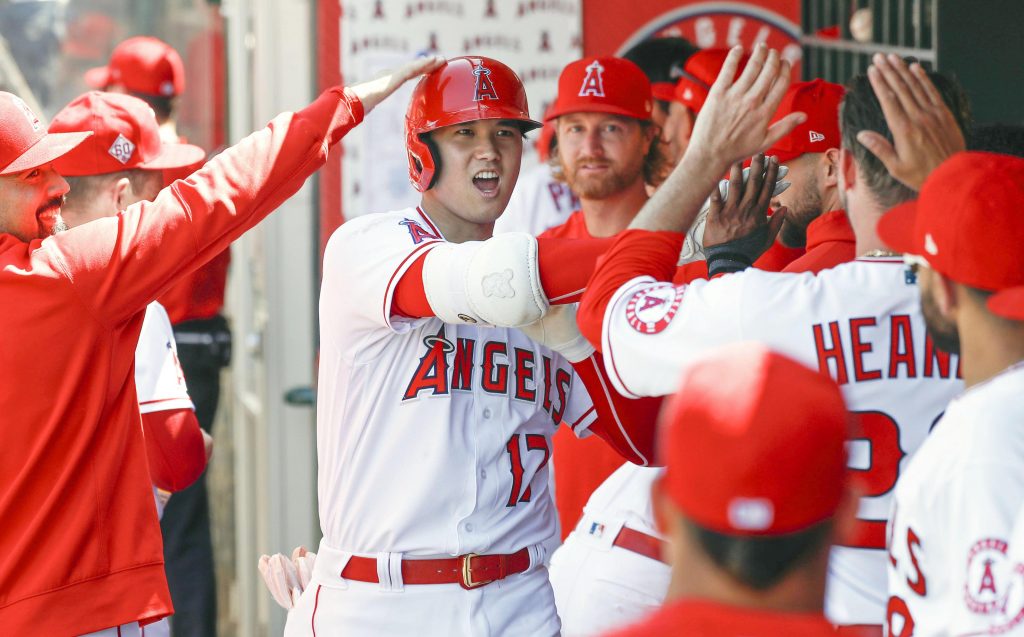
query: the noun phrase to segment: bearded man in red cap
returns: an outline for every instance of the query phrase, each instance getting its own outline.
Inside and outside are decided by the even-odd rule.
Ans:
[[[724,347],[694,362],[682,373],[680,385],[662,419],[659,452],[666,468],[653,487],[654,512],[668,539],[667,559],[672,568],[665,606],[631,627],[610,634],[616,637],[666,636],[823,637],[836,634],[822,612],[830,546],[851,525],[856,499],[848,492],[845,448],[850,422],[840,390],[831,379],[761,345],[744,343]]]
[[[154,201],[135,203],[115,217],[99,219],[61,233],[61,202],[70,189],[53,164],[93,133],[47,133],[38,118],[14,95],[0,92],[0,288],[9,305],[18,309],[0,315],[0,413],[4,414],[0,456],[0,616],[5,633],[21,635],[140,635],[140,628],[173,612],[164,576],[160,535],[147,466],[133,371],[135,348],[148,303],[186,272],[209,259],[291,196],[325,159],[328,148],[361,121],[363,115],[412,76],[435,68],[441,61],[431,57],[407,65],[395,73],[351,88],[331,88],[305,109],[277,117],[266,127],[214,159],[192,176],[161,191]],[[129,140],[117,137],[106,150],[115,161],[130,160]]]

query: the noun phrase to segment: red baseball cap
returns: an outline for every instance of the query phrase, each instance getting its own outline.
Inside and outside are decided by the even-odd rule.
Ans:
[[[0,91],[0,176],[16,173],[50,163],[76,147],[92,134],[91,132],[56,133],[48,133],[45,126],[22,99],[10,93]]]
[[[926,178],[917,200],[896,206],[883,216],[878,225],[878,236],[894,250],[919,256],[925,259],[931,268],[964,285],[995,292],[989,299],[988,307],[992,312],[1011,319],[1024,320],[1024,271],[1022,252],[1024,244],[1024,160],[1013,156],[981,152],[961,152],[946,160]]]
[[[772,123],[794,112],[804,112],[808,118],[773,147],[766,151],[765,155],[777,155],[781,164],[807,153],[820,153],[832,148],[839,149],[841,141],[838,112],[845,90],[841,85],[818,79],[792,84],[782,100]]]
[[[851,423],[839,388],[830,378],[760,344],[743,343],[724,347],[688,367],[662,421],[660,448],[666,467],[660,486],[690,520],[711,531],[734,536],[771,536],[797,532],[834,516],[848,487],[845,446]]]
[[[693,54],[687,61],[683,67],[683,72],[676,84],[672,99],[682,104],[695,113],[699,113],[705,102],[712,85],[717,78],[731,49],[721,48],[719,49],[703,49]],[[744,53],[737,71],[737,76],[742,72],[750,56]]]
[[[588,57],[572,62],[564,68],[559,78],[557,97],[550,110],[545,115],[545,122],[566,114],[577,112],[598,112],[625,116],[646,121],[650,121],[653,105],[650,80],[636,64],[625,58],[610,57]]]
[[[119,44],[114,50],[107,66],[93,68],[86,72],[84,79],[89,86],[99,89],[106,89],[113,85],[123,85],[128,91],[155,96],[170,97],[178,95],[184,91],[185,85],[184,67],[180,55],[168,44],[156,38],[147,36],[140,36],[127,39]]]
[[[131,169],[159,170],[180,168],[201,162],[206,153],[199,147],[188,144],[165,144],[161,142],[158,125],[152,109],[141,99],[127,95],[92,91],[78,97],[57,113],[49,127],[51,133],[69,133],[73,131],[94,131],[87,141],[54,162],[55,169],[64,176],[93,176]]]

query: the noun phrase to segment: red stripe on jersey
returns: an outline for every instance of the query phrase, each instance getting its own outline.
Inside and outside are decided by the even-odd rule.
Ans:
[[[311,619],[311,628],[313,637],[316,637],[315,622],[316,615],[318,607],[319,597],[320,592],[322,588],[322,585],[318,585],[316,594],[315,599],[314,607]]]
[[[400,279],[400,273],[403,273],[408,263],[416,258],[420,252],[434,247],[441,241],[433,241],[424,243],[417,247],[406,256],[393,273],[389,280],[385,290],[385,295],[382,308],[383,316],[386,324],[390,327],[391,323],[390,319],[389,302],[393,295],[393,289],[397,284]]]
[[[424,221],[439,238],[444,236],[442,234],[425,213],[418,205],[416,209]]]
[[[597,409],[592,406],[586,411],[575,421],[570,425],[570,429],[575,432],[580,423],[592,413]]]

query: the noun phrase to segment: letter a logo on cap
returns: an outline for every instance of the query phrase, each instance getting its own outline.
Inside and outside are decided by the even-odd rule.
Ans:
[[[580,97],[588,96],[605,97],[603,85],[603,77],[604,67],[596,60],[586,67],[586,75],[583,80],[579,93]]]
[[[491,71],[479,63],[472,69],[476,79],[475,86],[474,101],[482,101],[488,99],[498,100],[499,98],[493,84],[489,78]]]

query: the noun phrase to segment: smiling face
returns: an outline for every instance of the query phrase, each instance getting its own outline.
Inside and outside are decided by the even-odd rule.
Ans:
[[[522,132],[519,123],[509,120],[477,120],[436,129],[429,134],[439,160],[440,174],[436,182],[424,195],[424,202],[432,216],[441,226],[446,235],[463,233],[455,228],[461,225],[491,226],[504,210],[510,198],[520,170],[523,147]]]
[[[652,127],[643,128],[638,120],[622,116],[600,113],[572,113],[557,118],[558,151],[566,181],[574,192],[583,199],[602,199],[625,189],[643,178],[644,160],[654,135]]]
[[[53,168],[51,163],[10,175],[0,175],[0,232],[9,233],[21,240],[27,242],[37,238],[42,239],[66,228],[60,214],[63,197],[70,190],[67,183]]]

